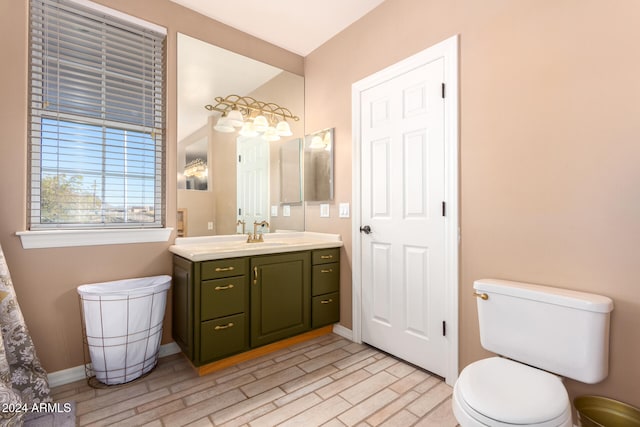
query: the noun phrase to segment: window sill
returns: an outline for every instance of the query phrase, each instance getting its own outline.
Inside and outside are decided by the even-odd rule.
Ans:
[[[69,247],[103,245],[140,243],[167,242],[172,232],[173,228],[151,228],[147,229],[111,229],[89,230],[54,230],[24,231],[16,232],[16,235],[20,237],[23,248],[27,249]]]

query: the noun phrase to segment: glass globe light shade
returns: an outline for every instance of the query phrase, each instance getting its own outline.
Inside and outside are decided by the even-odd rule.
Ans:
[[[250,122],[245,122],[239,132],[239,135],[247,137],[253,137],[258,135],[259,134],[254,128],[253,124]]]
[[[233,109],[229,112],[227,117],[232,126],[238,128],[242,126],[243,126],[244,120],[242,113],[238,110]]]
[[[325,145],[322,139],[319,135],[314,135],[311,140],[311,142],[309,146],[310,149],[317,150],[324,149]]]
[[[229,121],[227,117],[223,116],[218,119],[218,120],[214,128],[217,131],[225,133],[230,133],[235,131],[235,129]]]
[[[264,134],[264,138],[268,141],[271,142],[275,141],[280,140],[280,136],[277,133],[275,128],[270,126],[266,130]]]
[[[254,117],[253,123],[254,129],[259,132],[264,132],[269,126],[268,122],[265,116],[261,115]]]
[[[288,123],[289,122],[287,122],[283,120],[278,123],[275,130],[276,130],[277,134],[281,136],[292,136],[293,134]]]

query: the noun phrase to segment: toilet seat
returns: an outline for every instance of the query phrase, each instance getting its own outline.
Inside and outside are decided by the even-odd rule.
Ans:
[[[571,426],[571,407],[567,392],[560,378],[547,372],[499,357],[493,357],[475,362],[464,369],[455,385],[453,398],[454,412],[462,426],[468,425],[507,426],[524,425],[546,427]]]

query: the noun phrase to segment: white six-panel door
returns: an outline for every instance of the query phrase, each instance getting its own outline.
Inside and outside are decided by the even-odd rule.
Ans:
[[[247,232],[253,231],[253,223],[269,219],[269,202],[268,198],[269,190],[269,142],[259,137],[237,137],[237,199],[238,219],[245,221]]]
[[[447,336],[446,323],[451,317],[449,300],[452,283],[449,273],[450,261],[447,257],[451,246],[447,204],[451,207],[447,175],[447,139],[445,99],[446,61],[442,56],[435,55],[417,66],[401,69],[390,78],[359,91],[359,155],[360,211],[358,240],[360,273],[361,337],[363,341],[444,377],[449,377],[451,335]]]

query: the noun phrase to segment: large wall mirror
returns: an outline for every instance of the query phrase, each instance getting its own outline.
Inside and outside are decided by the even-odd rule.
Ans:
[[[177,87],[178,113],[177,209],[184,219],[182,234],[186,237],[231,234],[253,231],[253,222],[268,221],[270,231],[285,230],[304,231],[304,209],[302,195],[304,136],[304,81],[303,77],[229,51],[182,34],[178,34],[178,83]],[[272,127],[278,127],[278,139],[265,130],[241,127],[241,122],[231,122],[238,119],[251,124],[258,112],[244,105],[256,100],[258,106],[276,113],[274,117],[265,114]],[[279,128],[278,121],[286,122],[291,132]],[[234,113],[230,110],[239,110],[242,114]]]

